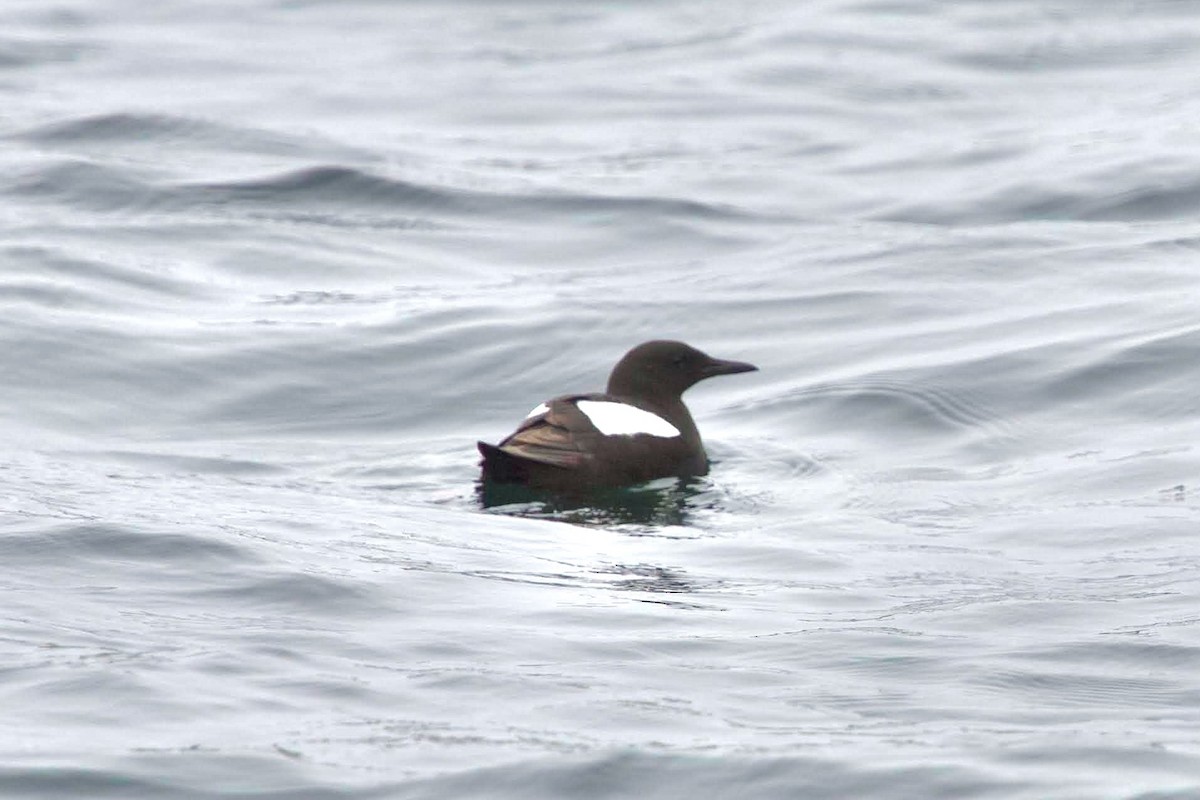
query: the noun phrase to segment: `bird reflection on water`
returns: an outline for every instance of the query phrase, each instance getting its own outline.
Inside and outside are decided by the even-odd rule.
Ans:
[[[716,490],[711,480],[704,477],[662,479],[635,487],[595,490],[585,493],[553,493],[516,485],[481,480],[476,483],[476,494],[482,508],[491,513],[569,523],[583,527],[615,530],[627,536],[674,539],[695,538],[700,535],[694,526],[697,514],[720,509],[724,496]],[[703,607],[687,597],[705,585],[677,566],[640,562],[636,563],[611,563],[588,571],[603,578],[605,585],[629,595],[639,602],[686,608]]]
[[[632,534],[651,535],[671,535],[659,528],[687,526],[695,512],[710,507],[713,501],[712,481],[701,477],[663,479],[632,488],[602,489],[576,493],[540,491],[519,485],[480,480],[476,485],[476,495],[482,508],[490,512],[522,517],[552,520],[590,527],[630,526]]]

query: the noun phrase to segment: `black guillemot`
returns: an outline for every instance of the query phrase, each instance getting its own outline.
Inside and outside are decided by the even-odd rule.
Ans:
[[[499,483],[522,484],[536,489],[567,490],[628,486],[663,477],[703,475],[708,472],[708,459],[695,423],[681,396],[684,391],[705,378],[758,370],[753,364],[714,358],[680,341],[655,340],[634,347],[614,367],[604,393],[564,395],[537,405],[511,435],[494,445],[479,441],[483,479]]]

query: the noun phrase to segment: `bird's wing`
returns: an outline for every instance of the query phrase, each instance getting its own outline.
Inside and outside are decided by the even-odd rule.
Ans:
[[[515,432],[501,442],[499,448],[509,454],[549,465],[570,469],[579,468],[592,456],[589,446],[601,433],[576,404],[581,399],[590,399],[593,395],[580,395],[556,398],[545,403],[546,410],[525,419]]]

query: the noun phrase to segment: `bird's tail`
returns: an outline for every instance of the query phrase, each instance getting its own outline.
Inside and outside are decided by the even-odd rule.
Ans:
[[[514,483],[525,482],[530,478],[530,461],[508,453],[494,445],[479,440],[477,445],[482,457],[481,465],[485,477],[499,482]]]

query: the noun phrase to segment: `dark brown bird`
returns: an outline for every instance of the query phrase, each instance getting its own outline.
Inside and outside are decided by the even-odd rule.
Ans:
[[[479,442],[483,479],[495,482],[521,484],[540,489],[575,490],[632,485],[662,477],[700,475],[708,472],[708,460],[698,429],[680,395],[696,383],[707,378],[757,370],[751,363],[714,358],[680,341],[653,340],[630,350],[612,370],[605,393],[564,395],[540,404],[521,422],[516,431],[496,445]]]

